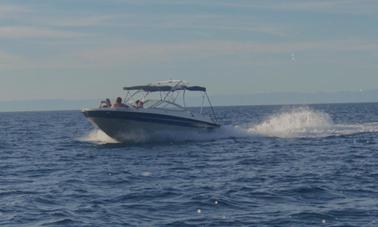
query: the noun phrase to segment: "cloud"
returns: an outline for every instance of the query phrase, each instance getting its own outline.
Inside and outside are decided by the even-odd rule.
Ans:
[[[116,17],[112,15],[99,15],[97,16],[56,16],[52,18],[47,16],[41,16],[33,18],[34,23],[41,24],[46,25],[44,26],[59,27],[92,27],[111,24],[111,21]]]
[[[78,37],[83,36],[83,34],[76,32],[67,31],[48,28],[35,27],[27,26],[9,26],[5,27],[0,27],[0,38],[15,38],[19,39],[36,38],[43,38],[47,39],[52,38],[65,39],[70,38],[74,38]]]
[[[79,17],[67,19],[62,19],[53,25],[63,26],[76,27],[84,27],[95,26],[104,25],[111,21],[114,17],[115,16],[104,15],[100,15],[102,16],[97,16]]]
[[[215,24],[209,23],[205,24],[205,23],[192,24],[182,23],[180,24],[176,22],[174,23],[166,23],[150,25],[147,25],[151,27],[158,29],[164,29],[172,31],[172,29],[181,30],[179,31],[189,30],[193,32],[203,31],[211,36],[212,32],[220,31],[231,32],[243,32],[252,33],[265,34],[278,37],[283,37],[288,36],[289,33],[284,29],[270,25],[254,24],[245,25],[241,24],[237,25],[227,24],[223,24],[223,25],[219,23]],[[146,25],[140,26],[137,28],[145,27]]]
[[[0,49],[0,68],[8,67],[12,67],[17,65],[17,64],[22,62],[21,58],[19,57],[4,51],[1,51]]]
[[[309,0],[305,1],[301,0],[282,1],[266,0],[267,1],[257,3],[252,1],[232,2],[227,2],[219,3],[225,5],[223,6],[242,8],[250,8],[266,10],[279,11],[300,11],[323,12],[348,13],[362,14],[367,13],[375,13],[378,8],[378,2],[374,0],[329,0],[325,1],[313,0]]]
[[[262,23],[252,15],[232,15],[219,13],[199,13],[197,12],[190,15],[186,14],[171,13],[163,14],[157,16],[146,13],[137,13],[139,14],[127,13],[123,15],[102,16],[103,20],[101,25],[108,25],[124,29],[115,32],[114,35],[121,34],[129,29],[134,29],[127,32],[130,33],[135,30],[138,31],[151,31],[151,29],[158,30],[165,30],[165,32],[158,35],[170,34],[174,34],[170,38],[180,37],[180,34],[184,33],[189,34],[189,38],[196,34],[202,34],[205,36],[211,37],[222,32],[229,34],[242,33],[255,33],[274,36],[277,37],[285,37],[292,33],[288,28],[288,26],[280,24],[263,21]],[[175,32],[180,32],[175,34]]]
[[[366,13],[376,13],[378,9],[378,2],[375,0],[303,0],[291,0],[285,1],[269,0],[259,1],[243,0],[237,1],[219,0],[215,1],[209,0],[175,0],[177,1],[163,0],[158,1],[152,0],[126,0],[128,3],[133,4],[144,5],[157,4],[169,6],[169,5],[184,6],[195,6],[199,7],[203,6],[235,8],[244,9],[266,10],[275,11],[285,11],[324,12],[347,13],[363,14]],[[120,0],[112,0],[116,2]]]
[[[227,55],[254,54],[262,55],[267,54],[289,54],[295,52],[322,52],[326,53],[333,52],[374,52],[378,51],[378,42],[358,40],[327,40],[325,41],[293,42],[272,43],[246,42],[208,41],[179,43],[157,44],[153,44],[130,42],[119,43],[115,46],[82,51],[77,56],[81,61],[87,64],[111,66],[130,63],[143,64],[150,62],[161,62],[170,59],[176,59],[182,57],[197,59],[212,57],[215,58]]]
[[[1,5],[0,3],[0,15],[16,13],[20,13],[29,12],[31,11],[31,9],[24,6],[18,5]]]
[[[285,53],[287,57],[292,53],[298,53],[302,51],[344,52],[361,51],[378,53],[377,42],[356,39],[352,40],[313,40],[294,42],[287,42],[289,37],[293,41],[296,37],[291,35],[296,24],[283,23],[277,20],[264,20],[258,15],[241,13],[235,15],[235,10],[229,7],[244,9],[252,12],[261,10],[296,11],[329,11],[362,12],[366,9],[372,10],[377,8],[378,1],[368,0],[331,0],[327,1],[303,0],[280,1],[270,0],[256,2],[247,0],[234,1],[219,0],[215,1],[205,0],[179,0],[175,1],[165,0],[134,0],[130,1],[118,0],[108,0],[114,3],[118,2],[122,5],[126,2],[141,5],[152,4],[162,4],[169,7],[152,12],[144,9],[133,11],[121,9],[124,14],[113,8],[116,13],[104,15],[101,10],[95,9],[91,12],[79,7],[69,11],[52,9],[53,3],[41,9],[36,7],[32,9],[17,5],[0,5],[0,13],[33,12],[16,20],[10,25],[0,27],[0,39],[14,39],[12,45],[17,46],[18,42],[23,42],[27,40],[54,39],[54,46],[43,45],[44,50],[36,50],[32,48],[22,50],[26,56],[38,55],[40,58],[24,59],[23,65],[27,66],[38,65],[42,67],[66,67],[82,65],[95,66],[103,66],[120,65],[127,63],[146,64],[150,62],[158,62],[183,57],[196,59],[210,57],[216,58],[220,56],[250,54],[276,54]],[[272,42],[238,41],[251,39],[260,40],[272,40]],[[113,40],[127,40],[132,38],[141,40],[137,42]],[[57,52],[62,52],[61,56],[50,55]],[[195,7],[184,11],[188,5]],[[162,39],[170,43],[159,43]],[[266,39],[267,34],[275,37]],[[69,45],[66,39],[72,39]],[[174,10],[182,5],[182,9]],[[265,35],[259,37],[256,33]],[[3,45],[9,45],[5,41]]]

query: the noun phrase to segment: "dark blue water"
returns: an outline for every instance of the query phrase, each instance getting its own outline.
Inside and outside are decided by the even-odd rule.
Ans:
[[[189,136],[169,142],[129,144],[114,143],[101,133],[93,132],[93,128],[78,111],[48,112],[0,113],[0,226],[7,226],[378,226],[378,104],[345,104],[341,105],[318,105],[306,107],[274,106],[230,107],[216,108],[220,122],[229,125],[219,132],[206,136]]]

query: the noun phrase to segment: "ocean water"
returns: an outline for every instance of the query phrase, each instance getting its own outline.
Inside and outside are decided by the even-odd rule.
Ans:
[[[78,111],[0,113],[0,226],[311,226],[378,226],[378,104],[332,104],[328,105],[216,107],[217,116],[224,127],[211,134],[179,134],[167,141],[154,142],[139,140],[131,144],[120,144],[93,128]]]

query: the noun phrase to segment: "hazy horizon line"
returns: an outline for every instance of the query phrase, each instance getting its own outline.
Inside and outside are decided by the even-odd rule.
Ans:
[[[251,96],[268,95],[289,94],[287,95],[298,94],[314,95],[327,94],[333,94],[356,93],[361,93],[378,92],[378,88],[376,89],[369,89],[364,90],[362,89],[354,90],[350,90],[328,91],[280,91],[266,92],[244,93],[227,94],[213,93],[213,94],[210,92],[208,93],[210,97],[229,96]],[[107,97],[99,98],[78,98],[80,99],[64,98],[55,97],[53,98],[42,98],[20,99],[14,99],[0,100],[0,103],[9,102],[17,102],[40,101],[74,101],[72,102],[81,101],[90,101],[104,99]],[[122,97],[124,95],[118,95]]]

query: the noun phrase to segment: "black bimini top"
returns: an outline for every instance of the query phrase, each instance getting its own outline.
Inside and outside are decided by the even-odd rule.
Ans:
[[[167,92],[181,90],[197,91],[206,92],[206,88],[205,87],[197,86],[191,86],[181,85],[177,86],[159,85],[145,85],[143,86],[138,86],[124,87],[124,90],[142,90],[146,92]]]

